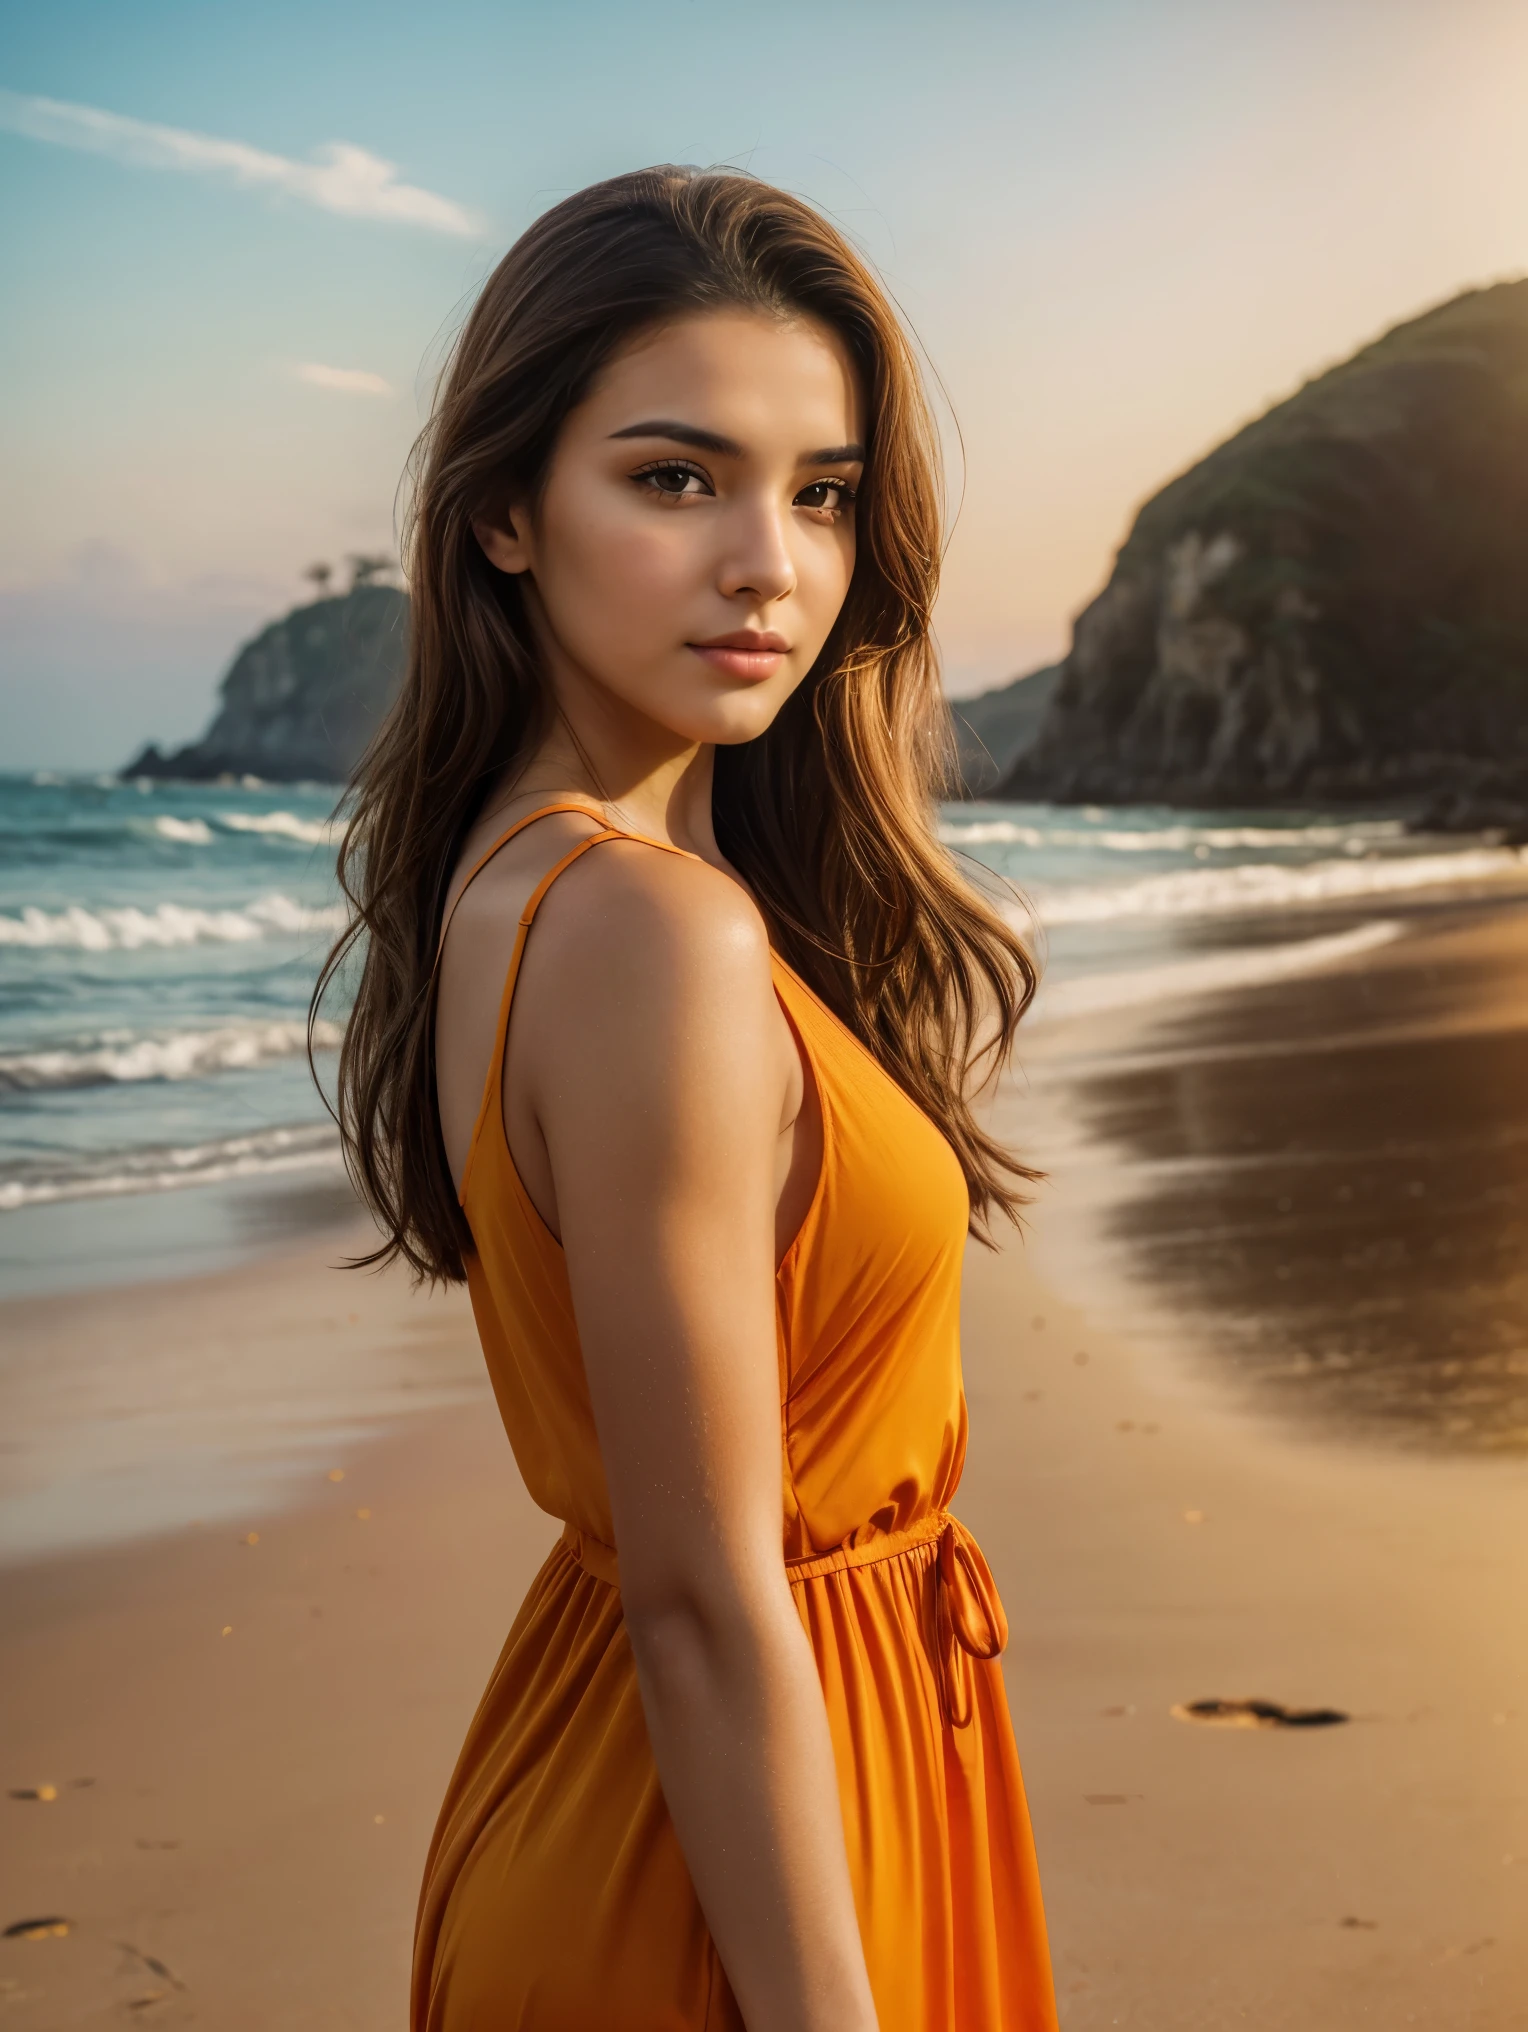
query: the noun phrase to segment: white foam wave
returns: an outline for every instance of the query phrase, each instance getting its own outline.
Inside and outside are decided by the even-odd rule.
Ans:
[[[1048,926],[1140,919],[1232,915],[1392,895],[1428,888],[1492,884],[1528,875],[1528,850],[1500,847],[1479,847],[1466,850],[1388,858],[1329,860],[1298,867],[1254,862],[1228,868],[1179,870],[1117,884],[1031,885],[1030,898],[1042,923]]]
[[[152,822],[152,830],[159,837],[178,843],[203,845],[211,843],[213,836],[211,830],[202,819],[182,820],[170,815],[159,815]]]
[[[0,912],[0,947],[45,948],[52,947],[96,951],[165,948],[210,943],[241,943],[277,936],[339,931],[346,921],[342,905],[307,906],[276,892],[256,899],[242,909],[209,909],[163,902],[151,909],[72,906],[55,912],[28,906],[17,917]]]
[[[1142,830],[1037,826],[1006,820],[944,823],[940,828],[940,839],[958,847],[1003,844],[1043,847],[1093,848],[1118,852],[1193,852],[1283,848],[1293,851],[1331,848],[1349,854],[1366,853],[1374,844],[1405,838],[1404,826],[1397,820],[1285,827],[1176,825]]]
[[[328,1124],[273,1129],[191,1146],[153,1148],[104,1154],[73,1169],[0,1178],[0,1212],[63,1201],[163,1191],[294,1170],[342,1168],[338,1137]]]
[[[0,1055],[0,1093],[75,1090],[112,1084],[187,1080],[225,1071],[248,1069],[302,1054],[307,1046],[307,1023],[295,1019],[245,1022],[136,1037],[117,1032],[79,1046]],[[314,1026],[315,1047],[336,1049],[343,1035],[338,1025],[323,1021]]]
[[[1341,933],[1254,949],[1210,954],[1148,968],[1044,982],[1024,1027],[1171,999],[1268,983],[1309,973],[1376,950],[1400,936],[1403,927],[1394,921],[1378,921]]]
[[[343,821],[305,819],[291,812],[282,810],[264,814],[221,812],[216,815],[218,825],[236,832],[288,839],[298,843],[327,846],[336,844],[344,831]]]

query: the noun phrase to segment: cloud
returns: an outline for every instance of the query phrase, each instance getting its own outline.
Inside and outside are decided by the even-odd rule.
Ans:
[[[431,191],[396,181],[396,166],[352,144],[330,141],[316,151],[314,161],[298,161],[239,142],[149,123],[103,110],[0,90],[0,127],[34,140],[95,153],[133,165],[226,177],[242,187],[274,189],[335,214],[414,226],[459,237],[477,237],[483,230],[480,220],[456,202]]]
[[[296,378],[312,386],[340,394],[387,398],[392,398],[396,391],[384,377],[368,370],[343,368],[317,363],[299,363],[294,369]]]

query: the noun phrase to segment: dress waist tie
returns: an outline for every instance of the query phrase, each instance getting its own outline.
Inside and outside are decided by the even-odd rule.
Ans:
[[[1009,1629],[990,1569],[973,1535],[948,1511],[936,1511],[901,1531],[876,1534],[863,1543],[787,1560],[784,1567],[792,1586],[817,1577],[904,1556],[927,1544],[934,1546],[934,1628],[930,1646],[944,1722],[958,1729],[970,1725],[974,1711],[974,1660],[991,1661],[1004,1652]],[[562,1543],[588,1572],[612,1586],[619,1586],[617,1556],[613,1547],[567,1523]]]

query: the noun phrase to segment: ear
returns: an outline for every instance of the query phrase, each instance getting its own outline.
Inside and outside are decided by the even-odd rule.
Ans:
[[[492,523],[484,518],[474,518],[471,524],[474,536],[487,559],[500,571],[512,575],[524,574],[532,567],[528,544],[517,525],[528,522],[522,510],[508,513],[503,525]]]

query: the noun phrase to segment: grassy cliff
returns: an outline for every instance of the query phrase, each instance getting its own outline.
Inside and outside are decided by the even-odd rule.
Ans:
[[[1528,809],[1528,280],[1469,292],[1393,330],[1247,426],[1151,499],[1140,511],[1105,589],[1079,617],[1060,683],[1038,737],[1002,787],[1005,795],[1096,801],[1160,800],[1198,804],[1380,799],[1429,801],[1443,820]]]

